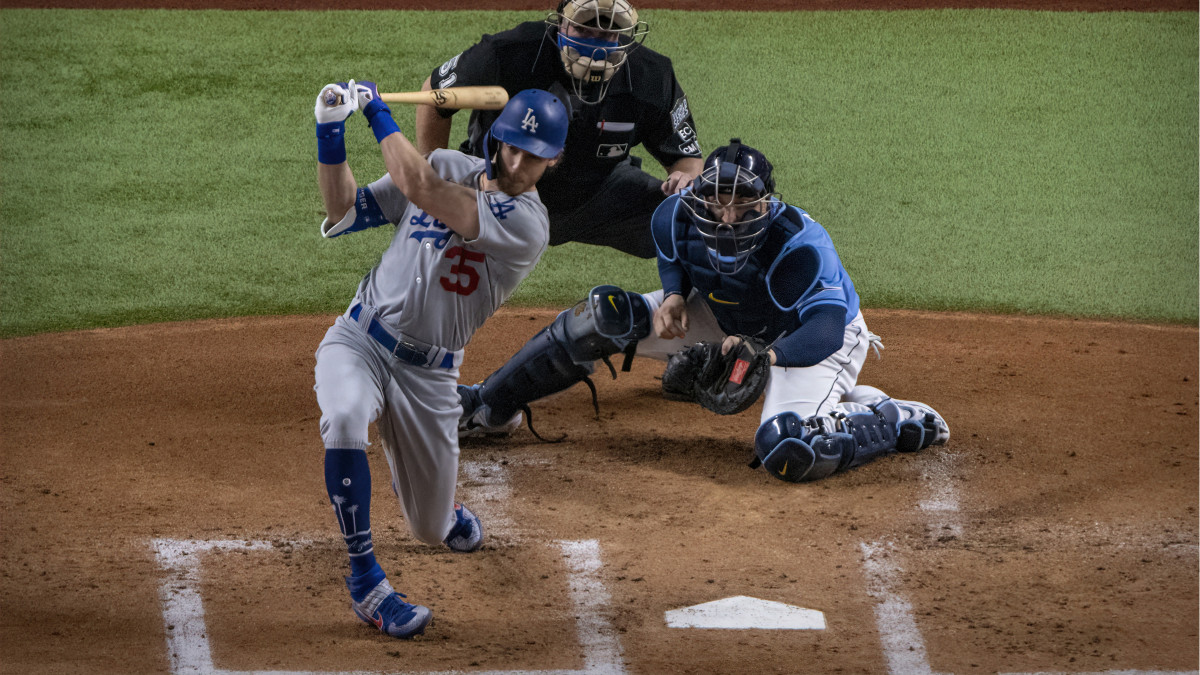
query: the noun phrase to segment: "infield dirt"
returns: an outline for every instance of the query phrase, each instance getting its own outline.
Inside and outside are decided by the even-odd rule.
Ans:
[[[401,671],[583,668],[558,540],[598,540],[602,550],[600,577],[612,598],[606,610],[633,673],[888,673],[862,546],[891,541],[892,586],[910,605],[933,671],[959,673],[1194,669],[1197,665],[1197,330],[1193,327],[868,310],[866,319],[887,344],[883,360],[869,360],[860,381],[934,405],[952,425],[952,441],[931,451],[887,458],[816,484],[788,485],[745,467],[757,412],[726,418],[659,397],[659,363],[641,360],[615,381],[599,373],[600,418],[582,384],[534,409],[543,435],[568,434],[561,444],[540,443],[523,429],[507,441],[465,443],[462,460],[485,471],[464,476],[460,495],[493,527],[489,543],[477,555],[454,555],[419,545],[410,537],[387,486],[387,466],[374,446],[376,551],[398,588],[436,611],[428,636],[411,643],[392,642],[354,620],[343,589],[344,556],[324,490],[312,371],[314,350],[332,317],[290,317],[155,325],[10,339],[2,343],[3,530],[1,535],[4,672],[91,673],[163,672],[170,666],[159,589],[166,573],[157,564],[151,540],[270,540],[275,547],[262,553],[209,554],[200,585],[215,665],[228,669]],[[664,611],[741,594],[822,610],[830,623],[826,631],[727,631],[667,629]],[[469,345],[464,380],[485,376],[554,315],[552,311],[501,310]]]

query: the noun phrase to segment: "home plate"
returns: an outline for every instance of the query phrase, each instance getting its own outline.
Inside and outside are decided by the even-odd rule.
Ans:
[[[666,626],[674,628],[727,629],[739,630],[752,629],[791,630],[824,630],[826,626],[823,612],[745,596],[735,596],[723,599],[665,612]]]

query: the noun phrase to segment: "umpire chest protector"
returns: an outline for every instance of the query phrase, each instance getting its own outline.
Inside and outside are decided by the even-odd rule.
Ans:
[[[482,40],[433,71],[431,86],[500,85],[512,95],[530,88],[548,90],[569,106],[570,123],[564,154],[558,166],[547,172],[537,186],[542,200],[551,212],[575,208],[585,203],[618,164],[629,160],[629,150],[640,144],[658,161],[667,167],[683,157],[700,157],[691,114],[668,58],[642,45],[629,51],[627,60],[613,76],[605,98],[596,105],[585,104],[571,94],[571,81],[558,54],[554,32],[541,21],[523,23],[507,31],[484,36]],[[475,110],[471,114],[468,137],[459,150],[482,158],[484,136],[500,111]],[[455,109],[437,109],[444,118],[455,114]]]

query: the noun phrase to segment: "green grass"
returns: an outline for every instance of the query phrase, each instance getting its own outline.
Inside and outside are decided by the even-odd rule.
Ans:
[[[1197,13],[1065,13],[947,11],[770,13],[646,12],[653,28],[648,45],[672,56],[709,150],[735,134],[767,152],[776,165],[780,192],[828,228],[867,306],[1043,313],[1175,322],[1197,321]],[[488,32],[542,13],[304,12],[1,10],[0,23],[0,335],[233,315],[338,312],[389,241],[383,229],[327,241],[320,238],[311,108],[320,86],[347,77],[378,80],[385,89],[415,89],[433,67]],[[596,247],[572,245],[551,249],[512,303],[565,305],[599,282],[647,291],[657,286],[654,264]],[[372,138],[358,117],[350,120],[349,157],[361,183],[384,171]],[[397,122],[411,132],[412,109],[399,108]],[[463,138],[466,115],[458,115],[453,140]]]

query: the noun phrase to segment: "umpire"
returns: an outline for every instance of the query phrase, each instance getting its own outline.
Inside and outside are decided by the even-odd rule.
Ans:
[[[651,236],[650,217],[661,201],[689,185],[702,169],[703,159],[688,101],[675,76],[670,59],[641,45],[648,30],[627,0],[562,0],[544,22],[525,22],[509,30],[488,36],[434,70],[422,89],[477,85],[501,85],[512,95],[529,88],[546,89],[568,104],[570,121],[564,154],[558,166],[545,174],[536,186],[550,217],[550,246],[574,241],[610,247],[643,258],[655,258],[656,250]],[[417,148],[423,153],[448,146],[454,110],[419,105],[416,118]],[[465,153],[484,157],[484,136],[500,112],[477,110],[471,113],[468,138],[459,149]],[[629,150],[640,143],[669,172],[665,183],[640,169],[640,160],[629,156]]]

